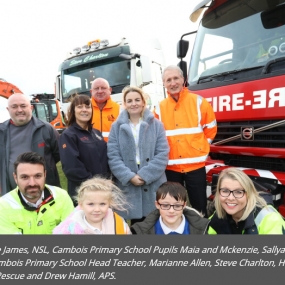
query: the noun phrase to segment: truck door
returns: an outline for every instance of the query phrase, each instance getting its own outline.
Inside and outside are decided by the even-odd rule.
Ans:
[[[41,103],[32,103],[33,107],[33,112],[32,112],[34,116],[35,116],[39,119],[44,121],[49,122],[48,116],[45,104]]]

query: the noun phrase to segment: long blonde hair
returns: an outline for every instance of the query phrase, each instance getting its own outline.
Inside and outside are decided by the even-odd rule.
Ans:
[[[106,194],[110,203],[110,207],[115,210],[122,211],[127,211],[127,208],[131,206],[126,200],[125,196],[124,195],[120,189],[110,180],[96,176],[92,178],[87,180],[81,184],[77,191],[77,196],[73,198],[77,201],[79,205],[84,199],[85,194],[88,192],[102,192]]]
[[[223,208],[220,201],[220,196],[219,189],[221,188],[221,184],[224,179],[227,178],[234,180],[240,183],[244,190],[246,195],[247,201],[243,214],[239,221],[245,220],[256,206],[262,208],[267,206],[266,202],[259,194],[255,188],[253,183],[251,179],[241,170],[237,168],[231,167],[222,171],[219,177],[217,185],[217,190],[215,196],[215,207],[218,218],[226,218],[226,212]]]

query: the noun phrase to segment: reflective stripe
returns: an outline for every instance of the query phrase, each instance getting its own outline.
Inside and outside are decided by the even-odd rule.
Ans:
[[[167,130],[166,132],[166,136],[173,136],[178,135],[193,134],[202,133],[203,131],[202,127],[197,127],[193,128],[184,128],[172,130]]]
[[[203,99],[200,95],[197,95],[197,108],[198,122],[198,126],[202,126],[200,125],[201,119],[201,107],[200,109]]]
[[[204,156],[192,158],[175,159],[172,159],[168,161],[168,165],[174,165],[187,164],[203,162],[206,160],[208,155],[206,155]]]
[[[209,144],[211,144],[213,140],[209,138],[207,140]]]
[[[273,212],[277,212],[274,208],[270,207],[264,207],[258,214],[255,219],[255,223],[257,227],[259,226],[263,219],[266,215]]]
[[[8,193],[0,198],[3,198],[1,199],[7,202],[13,210],[14,209],[22,209],[22,207],[14,198],[10,193]]]
[[[209,123],[204,125],[203,128],[207,127],[208,128],[212,128],[217,126],[216,120],[213,121]]]
[[[108,137],[110,132],[102,132],[102,136],[104,137]]]

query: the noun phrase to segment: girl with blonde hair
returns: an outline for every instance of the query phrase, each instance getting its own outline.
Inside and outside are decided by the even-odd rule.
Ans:
[[[79,188],[77,196],[75,198],[79,205],[71,215],[54,229],[53,234],[131,234],[128,226],[124,219],[114,211],[126,211],[126,206],[130,206],[119,188],[115,186],[111,180],[103,179],[105,178],[94,177],[82,183]]]

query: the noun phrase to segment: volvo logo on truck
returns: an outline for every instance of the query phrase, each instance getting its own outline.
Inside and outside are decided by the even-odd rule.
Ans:
[[[252,127],[247,126],[245,127],[241,127],[241,140],[253,141],[254,139],[254,128]]]

